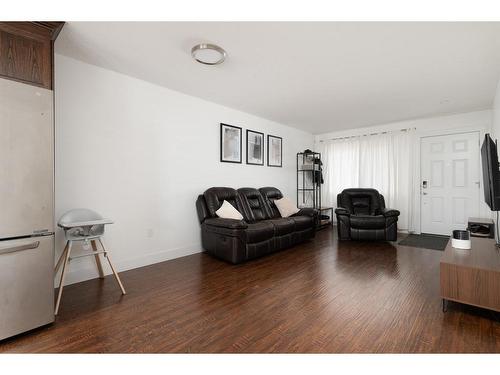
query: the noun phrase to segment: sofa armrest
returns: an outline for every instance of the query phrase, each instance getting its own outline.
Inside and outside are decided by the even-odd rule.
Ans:
[[[315,217],[319,215],[319,210],[318,210],[314,208],[304,207],[306,208],[301,208],[297,213],[292,215],[292,217],[295,216],[306,216]]]
[[[350,212],[346,209],[342,207],[337,207],[335,210],[335,214],[338,215],[350,215]]]
[[[231,229],[246,229],[248,226],[246,222],[242,220],[231,219],[217,218],[209,218],[205,220],[203,224],[219,227]]]
[[[389,217],[394,216],[396,217],[400,215],[400,211],[393,209],[388,208],[384,208],[382,211],[382,213],[385,217]]]

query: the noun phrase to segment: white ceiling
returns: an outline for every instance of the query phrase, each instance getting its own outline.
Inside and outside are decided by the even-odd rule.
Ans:
[[[367,126],[421,117],[491,108],[496,85],[500,77],[500,23],[298,23],[278,22],[274,23],[130,22],[68,22],[56,43],[56,52],[99,66],[119,72],[317,134],[337,130]],[[190,55],[190,47],[201,42],[213,42],[227,50],[228,58],[221,66],[205,66],[195,62]]]

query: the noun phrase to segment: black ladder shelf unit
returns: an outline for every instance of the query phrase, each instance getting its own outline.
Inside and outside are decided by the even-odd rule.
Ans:
[[[318,209],[321,216],[325,213],[329,213],[329,219],[320,219],[317,224],[319,229],[333,225],[333,207],[322,207],[321,190],[321,153],[310,151],[312,152],[301,152],[297,153],[297,207],[302,208],[309,207]]]

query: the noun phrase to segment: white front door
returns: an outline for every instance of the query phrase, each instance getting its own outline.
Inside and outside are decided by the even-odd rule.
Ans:
[[[479,212],[480,177],[479,144],[479,131],[441,136],[425,137],[421,139],[421,233],[450,235],[453,229],[466,229],[468,217],[477,217]]]

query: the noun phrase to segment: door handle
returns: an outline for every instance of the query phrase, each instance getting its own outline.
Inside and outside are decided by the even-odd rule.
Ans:
[[[21,251],[38,248],[40,241],[36,241],[32,243],[28,243],[12,246],[4,247],[0,247],[0,255],[3,254],[11,253]]]

